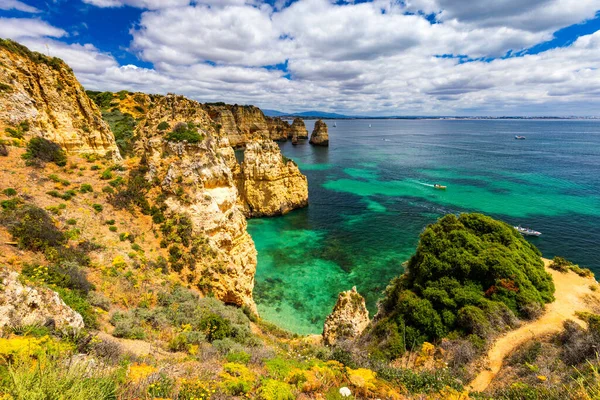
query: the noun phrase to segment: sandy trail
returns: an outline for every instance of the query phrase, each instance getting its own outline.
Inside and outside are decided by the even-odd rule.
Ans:
[[[518,347],[524,343],[535,338],[561,331],[565,320],[571,319],[583,325],[582,321],[578,320],[574,313],[578,311],[593,311],[583,298],[593,293],[589,286],[594,283],[593,279],[581,277],[572,272],[562,273],[548,268],[551,260],[543,259],[547,270],[552,276],[556,287],[555,296],[556,300],[547,306],[544,314],[539,319],[525,324],[501,337],[494,343],[487,356],[489,368],[481,372],[470,384],[470,390],[474,392],[483,392],[490,384],[501,368],[504,359]]]

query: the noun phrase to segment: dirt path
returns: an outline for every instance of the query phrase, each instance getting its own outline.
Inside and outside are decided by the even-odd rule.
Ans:
[[[593,294],[589,286],[595,281],[581,277],[572,272],[564,274],[548,268],[550,260],[544,259],[546,270],[552,275],[556,288],[555,295],[556,301],[548,305],[544,315],[536,320],[523,325],[519,328],[499,338],[488,352],[488,368],[482,372],[469,384],[471,391],[482,392],[488,387],[501,368],[504,359],[518,347],[524,343],[537,337],[561,331],[565,320],[572,319],[581,324],[584,324],[574,316],[576,311],[592,311],[584,300],[584,296]]]

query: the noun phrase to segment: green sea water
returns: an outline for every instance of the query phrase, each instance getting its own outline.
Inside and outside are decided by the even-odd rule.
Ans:
[[[403,272],[402,265],[414,251],[420,233],[427,224],[448,213],[482,212],[510,223],[531,227],[542,232],[542,237],[530,239],[548,257],[562,255],[600,274],[600,255],[596,251],[600,242],[600,121],[521,121],[349,120],[337,122],[337,128],[330,127],[330,148],[317,148],[304,143],[297,146],[286,143],[281,145],[283,154],[295,160],[309,179],[309,207],[281,217],[249,220],[249,229],[258,250],[255,296],[259,311],[264,318],[292,331],[304,334],[320,332],[325,318],[334,305],[339,292],[355,286],[366,299],[370,313],[376,312],[376,303],[389,281]],[[434,190],[433,183],[448,185],[447,191]],[[528,136],[524,141],[514,140],[514,135]]]

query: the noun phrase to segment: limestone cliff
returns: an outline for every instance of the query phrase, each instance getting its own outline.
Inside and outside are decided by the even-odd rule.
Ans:
[[[52,326],[58,329],[69,327],[80,329],[84,327],[83,317],[74,311],[63,302],[55,291],[44,288],[34,288],[23,284],[19,279],[19,275],[15,272],[7,270],[5,267],[0,269],[0,328],[5,326],[16,327],[30,325]]]
[[[192,277],[192,282],[207,294],[211,293],[226,303],[248,306],[255,311],[252,294],[256,264],[256,251],[252,240],[246,229],[246,220],[238,204],[238,193],[231,167],[236,164],[234,153],[226,137],[218,136],[213,122],[200,104],[180,96],[169,95],[157,100],[144,121],[138,125],[137,134],[140,138],[138,151],[143,155],[143,166],[148,169],[147,179],[160,185],[168,211],[174,214],[184,214],[189,216],[197,239],[206,241],[210,249],[198,257],[198,266],[186,266],[181,274]],[[181,127],[195,140],[179,141],[176,135],[171,134]]]
[[[258,107],[247,105],[242,106],[238,105],[229,105],[222,103],[208,103],[203,105],[203,107],[210,117],[214,120],[217,125],[217,129],[220,133],[228,138],[230,145],[236,148],[243,147],[251,141],[271,138],[268,120],[263,113]]]
[[[299,170],[296,164],[292,161],[283,157],[277,144],[270,140],[248,143],[244,153],[244,158],[238,180],[238,188],[245,213],[248,217],[269,216],[282,215],[296,208],[305,207],[308,203],[308,186],[307,179]]]
[[[285,141],[289,138],[291,138],[291,128],[287,121],[283,120],[280,118],[271,118],[267,117],[267,121],[269,129],[269,139],[276,141]]]
[[[326,319],[324,324],[323,335],[324,343],[328,345],[335,345],[337,341],[351,339],[359,336],[369,324],[369,318],[364,299],[357,291],[355,286],[352,290],[346,291],[339,294],[337,302],[332,312]]]
[[[22,132],[26,137],[32,135],[44,137],[60,145],[69,153],[93,153],[101,155],[112,153],[116,159],[120,157],[113,135],[108,125],[103,121],[98,108],[88,97],[69,67],[59,59],[45,56],[39,53],[32,52],[25,47],[9,40],[0,40],[0,131],[10,128],[14,129],[20,125],[29,127]]]
[[[326,124],[321,120],[317,120],[315,124],[314,129],[311,135],[310,142],[311,144],[319,146],[328,146],[329,144],[328,129]]]
[[[300,118],[295,118],[290,128],[289,138],[292,140],[292,143],[298,143],[299,140],[308,139],[308,132],[305,125],[304,121]]]

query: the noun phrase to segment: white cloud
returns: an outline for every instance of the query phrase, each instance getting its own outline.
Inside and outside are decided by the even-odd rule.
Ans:
[[[0,10],[15,10],[24,12],[29,13],[39,13],[40,10],[21,1],[17,0],[0,0]]]
[[[273,6],[254,0],[203,0],[193,4],[154,10],[150,0],[130,2],[148,8],[132,31],[131,49],[142,59],[153,63],[153,68],[120,66],[114,58],[91,45],[67,44],[44,36],[62,37],[67,33],[35,19],[11,23],[12,36],[24,35],[26,31],[38,32],[22,39],[35,49],[44,50],[48,42],[51,53],[68,61],[86,88],[101,90],[136,90],[152,93],[180,93],[202,101],[224,101],[294,111],[317,109],[355,114],[419,115],[480,114],[492,115],[549,113],[556,114],[595,114],[600,107],[600,32],[581,37],[570,46],[521,57],[462,63],[456,58],[440,58],[435,55],[450,54],[479,58],[495,57],[526,48],[551,38],[553,30],[544,23],[526,23],[529,13],[538,12],[541,20],[554,18],[567,25],[589,17],[592,1],[582,0],[557,17],[554,6],[567,4],[565,0],[534,0],[526,5],[510,0],[499,0],[507,9],[488,8],[495,11],[491,18],[476,7],[462,7],[463,1],[435,0],[412,0],[405,6],[396,1],[382,0],[366,3],[340,5],[328,0],[299,0],[291,4],[283,0]],[[441,23],[431,24],[424,17],[407,13],[417,2],[424,12],[438,12]],[[287,71],[264,67],[287,62]],[[32,25],[32,29],[19,29],[26,22]],[[118,3],[113,0],[85,0],[97,2]],[[0,22],[0,37],[6,25]]]
[[[578,23],[585,19],[592,18],[600,8],[600,0],[479,0],[475,1],[463,0],[406,0],[407,9],[414,11],[422,11],[426,13],[436,13],[438,18],[442,21],[446,21],[454,19],[477,26],[494,27],[503,26],[533,32],[555,30],[561,27]]]
[[[0,37],[13,39],[14,40],[19,40],[23,38],[34,37],[54,37],[56,38],[65,36],[67,33],[63,30],[53,26],[44,21],[38,19],[18,18],[0,18]]]
[[[111,7],[118,7],[129,6],[139,8],[155,10],[156,9],[186,6],[190,4],[190,0],[83,0],[84,3],[90,4],[95,6],[104,8]]]
[[[217,63],[253,66],[276,64],[285,61],[284,51],[288,43],[279,40],[280,33],[273,25],[270,19],[270,11],[268,7],[261,9],[249,6],[210,7],[206,5],[198,5],[194,7],[176,8],[144,13],[139,24],[139,29],[133,31],[134,38],[131,47],[138,51],[142,59],[156,63],[161,62],[177,65],[189,65],[210,60]]]

